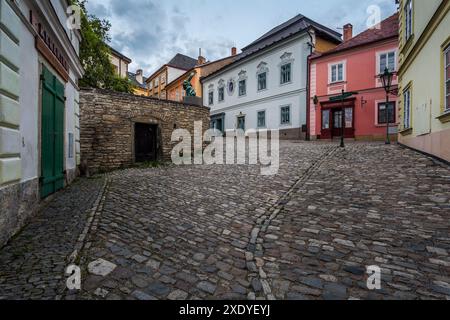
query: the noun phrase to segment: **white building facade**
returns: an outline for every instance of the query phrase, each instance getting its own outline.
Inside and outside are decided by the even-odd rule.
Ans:
[[[72,13],[66,13],[69,5],[67,0],[43,0],[39,1],[27,0],[0,0],[0,157],[0,247],[22,227],[27,219],[36,212],[39,200],[61,189],[75,178],[80,159],[79,134],[79,91],[77,83],[83,72],[78,56],[81,37],[78,30],[73,30],[65,23]]]
[[[281,139],[303,139],[306,133],[307,77],[307,64],[308,56],[312,53],[317,37],[323,37],[331,43],[340,43],[340,35],[300,15],[271,31],[245,48],[236,61],[202,80],[204,105],[211,108],[211,126],[222,131],[236,129],[279,129]]]

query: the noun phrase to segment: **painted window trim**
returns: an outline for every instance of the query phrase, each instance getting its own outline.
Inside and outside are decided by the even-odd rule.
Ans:
[[[414,33],[414,19],[415,9],[414,0],[406,0],[406,2],[403,9],[404,11],[404,32],[405,38],[404,36],[405,45],[408,44],[411,39],[413,39]],[[411,4],[411,15],[410,19],[411,23],[410,28],[410,33],[408,33],[408,17],[407,13],[408,11],[407,6],[408,8],[409,4]]]
[[[256,116],[257,124],[257,128],[260,129],[266,129],[267,127],[267,113],[266,109],[261,109],[263,110],[258,110],[256,111],[257,117]],[[259,113],[262,113],[260,112],[264,112],[264,126],[259,126]]]
[[[375,108],[376,116],[376,126],[386,126],[386,123],[380,123],[379,120],[379,113],[380,113],[379,109],[380,105],[386,104],[386,101],[376,101],[376,110]],[[397,122],[397,102],[395,101],[390,101],[389,103],[394,105],[394,122],[389,122],[389,125],[395,125]]]
[[[393,49],[381,51],[376,53],[376,58],[377,56],[376,63],[377,63],[376,68],[378,74],[380,74],[384,72],[384,70],[381,71],[381,55],[387,54],[385,55],[387,55],[392,52],[394,52],[394,72],[397,72],[399,64],[398,63],[398,49],[394,48],[391,48]]]
[[[328,85],[341,83],[347,81],[347,60],[341,60],[343,61],[338,61],[331,63],[328,64]],[[338,66],[342,64],[343,66],[343,78],[342,80],[336,79],[337,80],[333,82],[332,79],[332,68],[335,66],[339,67]],[[338,72],[337,75],[338,77]]]
[[[238,97],[241,98],[247,96],[247,79],[239,79],[238,82]],[[245,91],[244,94],[241,94],[240,88],[241,88],[240,86],[241,82],[245,82],[244,89],[245,87]]]
[[[265,72],[261,72],[257,73],[257,92],[262,92],[268,90],[268,72],[264,71]],[[261,89],[259,87],[259,76],[265,74],[265,88]]]
[[[444,100],[442,105],[443,107],[443,113],[446,114],[450,112],[450,104],[447,105],[448,101],[448,99],[450,96],[450,90],[448,93],[447,90],[449,84],[450,86],[450,75],[447,75],[447,68],[450,67],[450,58],[448,62],[447,59],[447,55],[450,55],[450,39],[449,39],[443,48],[444,48],[442,53],[443,55],[443,98]]]
[[[288,85],[293,83],[293,73],[294,75],[293,68],[293,62],[289,61],[285,62],[284,62],[279,66],[280,82],[280,86]],[[282,82],[282,68],[287,65],[290,65],[290,81],[284,82]]]
[[[403,131],[411,130],[412,128],[412,122],[413,116],[412,109],[413,111],[412,104],[413,99],[412,94],[412,82],[410,82],[405,88],[402,93],[403,106],[402,111],[402,121]],[[408,126],[405,126],[405,118],[406,104],[405,95],[408,91],[409,95],[409,111]]]
[[[279,111],[280,119],[279,124],[280,122],[280,126],[288,126],[292,125],[292,105],[290,104],[286,104],[288,105],[284,105],[280,106]],[[289,122],[287,123],[283,123],[282,120],[282,112],[283,108],[289,108]]]

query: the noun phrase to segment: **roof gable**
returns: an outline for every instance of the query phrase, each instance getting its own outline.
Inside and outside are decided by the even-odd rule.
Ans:
[[[187,70],[191,69],[197,65],[198,60],[182,54],[177,54],[167,65],[171,67],[178,68],[178,69]]]

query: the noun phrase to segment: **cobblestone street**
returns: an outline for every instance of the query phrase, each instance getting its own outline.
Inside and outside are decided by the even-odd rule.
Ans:
[[[171,166],[149,169],[130,169],[111,173],[104,179],[81,179],[74,185],[56,195],[34,220],[0,252],[0,299],[135,299],[139,300],[172,299],[450,299],[450,168],[420,154],[400,147],[374,143],[351,143],[345,150],[337,148],[336,144],[283,142],[280,147],[280,170],[278,175],[271,177],[262,176],[258,166]],[[76,263],[82,267],[82,290],[78,292],[63,291],[65,280],[64,270],[81,238],[84,248],[76,254]],[[366,285],[366,266],[377,265],[382,269],[382,290],[369,291]],[[85,238],[80,236],[87,227],[91,229]]]

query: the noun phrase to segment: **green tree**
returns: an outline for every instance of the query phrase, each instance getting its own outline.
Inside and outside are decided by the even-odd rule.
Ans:
[[[128,78],[123,78],[117,75],[110,60],[110,49],[107,43],[111,40],[109,33],[111,26],[110,22],[106,20],[102,20],[93,15],[88,14],[86,7],[86,0],[73,0],[73,3],[79,5],[82,11],[81,20],[81,32],[82,40],[80,44],[80,60],[85,70],[85,74],[79,82],[80,86],[108,89],[128,93],[132,93],[134,87]]]

